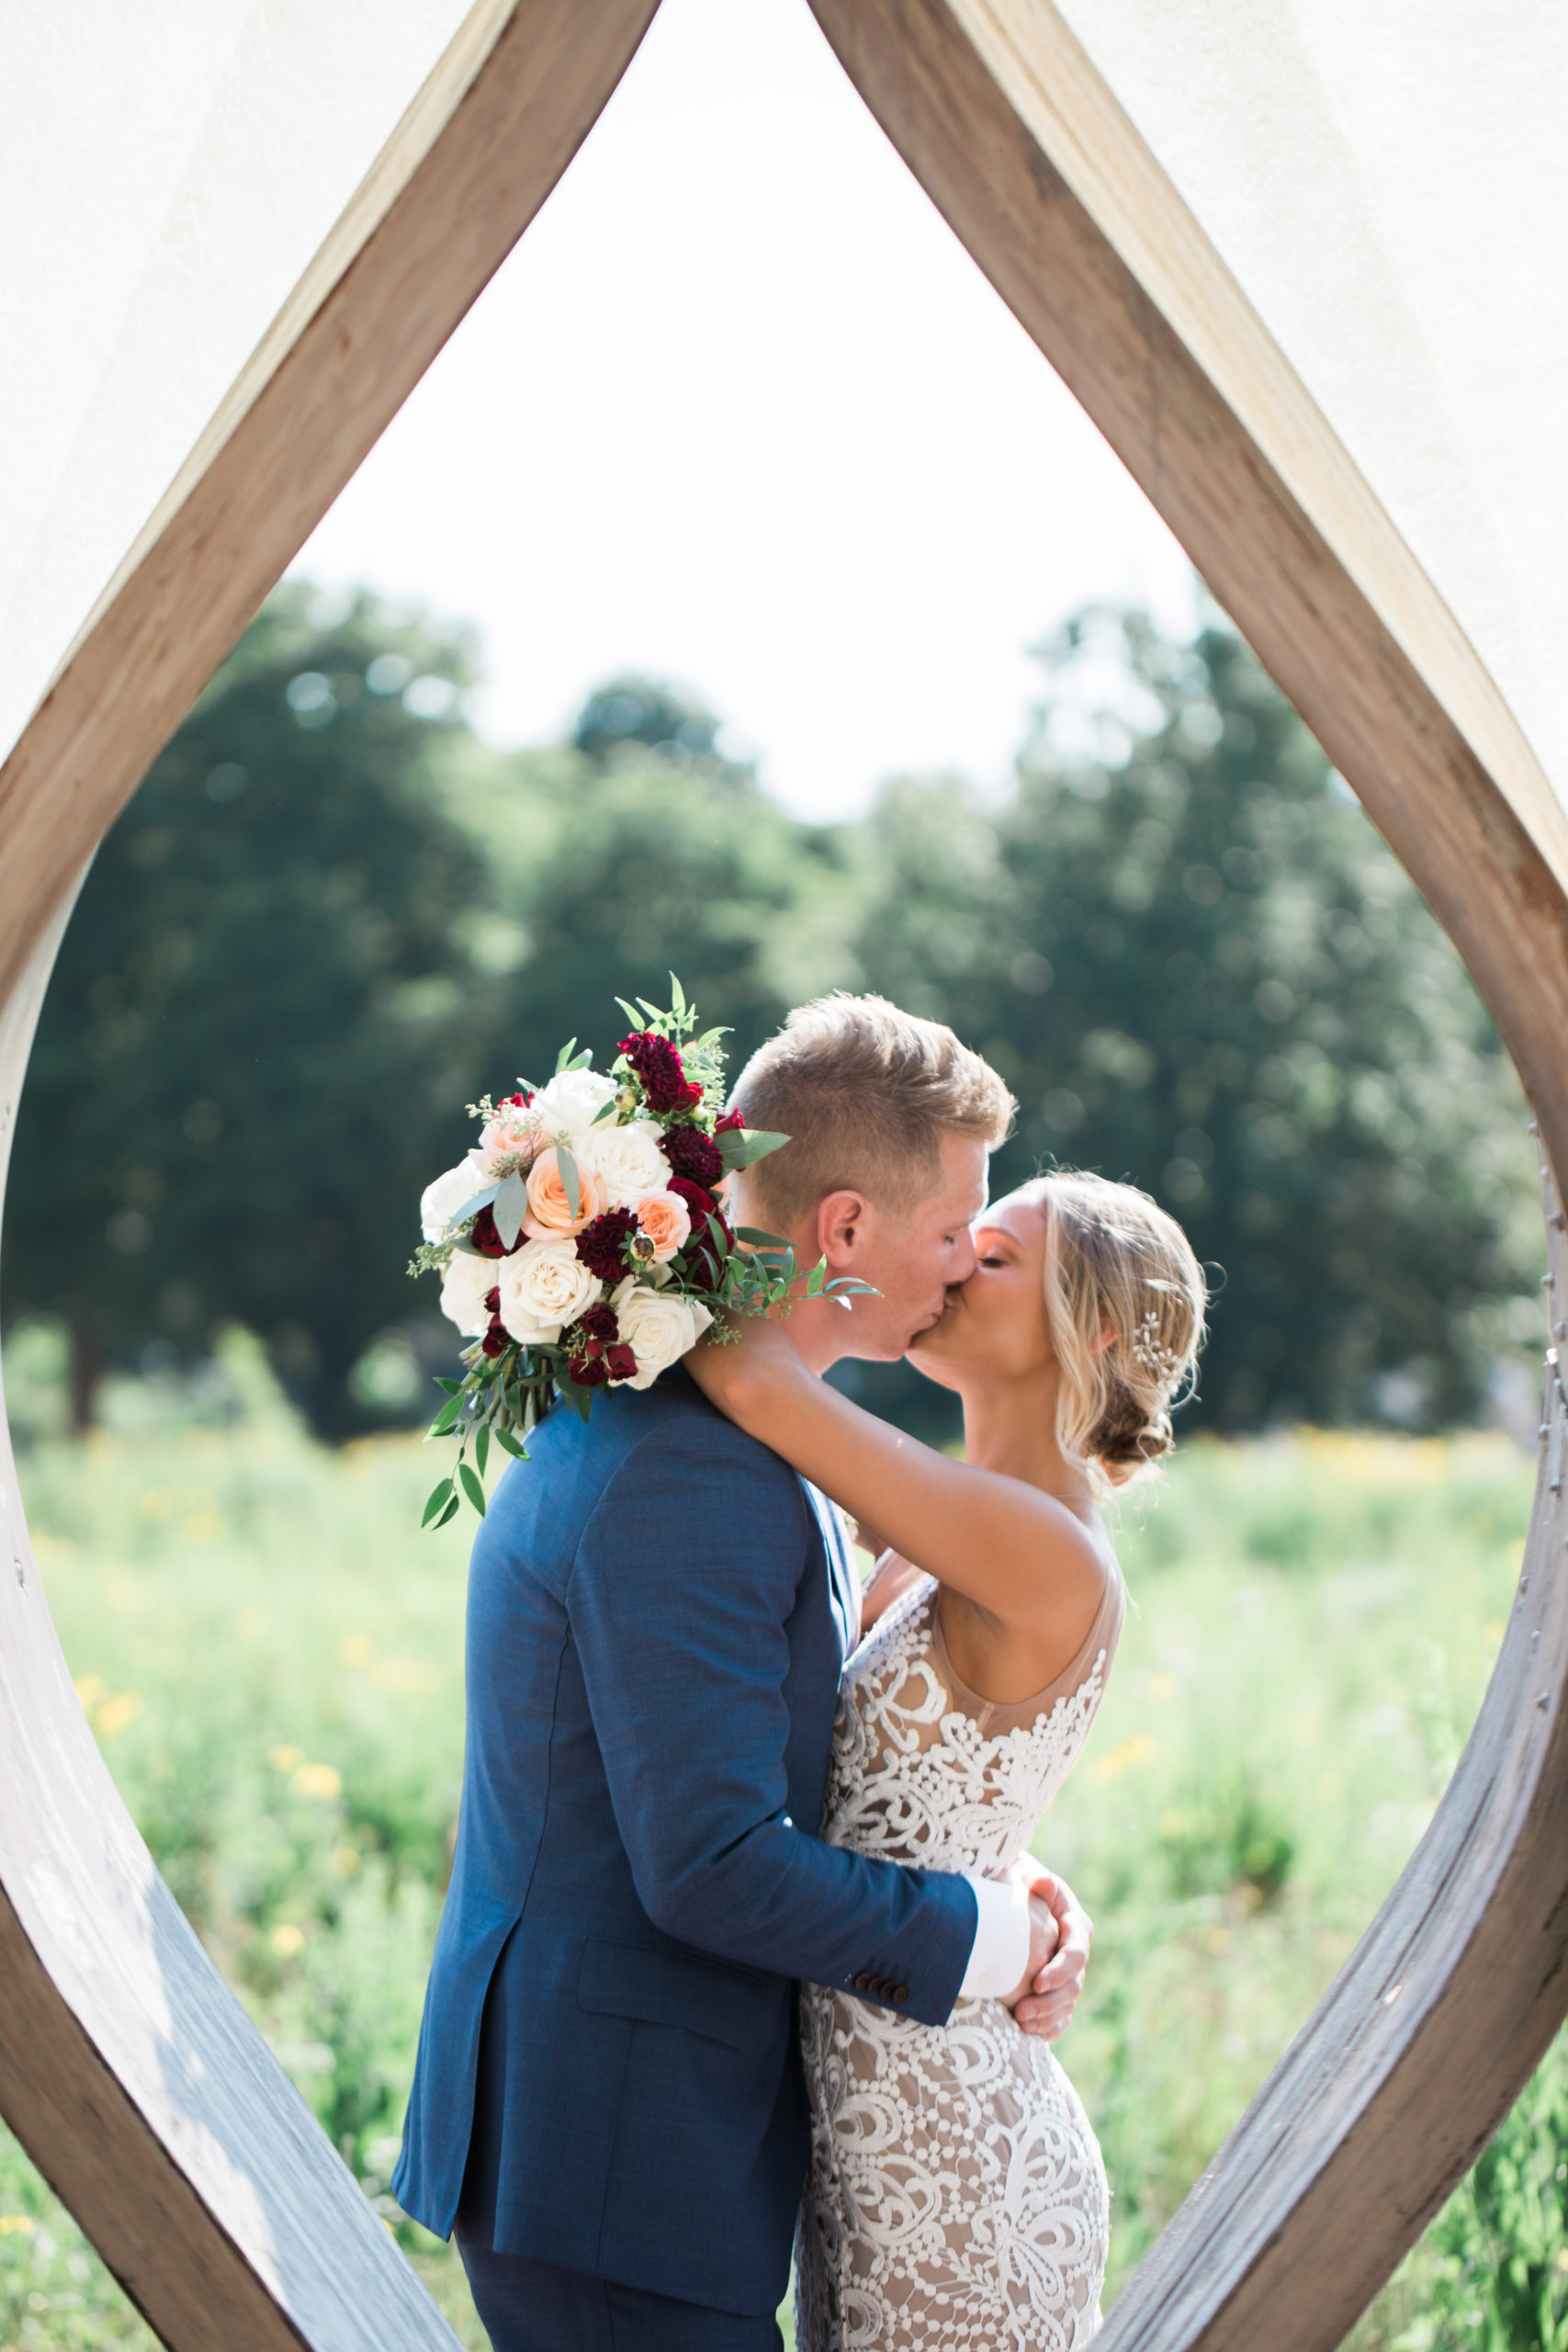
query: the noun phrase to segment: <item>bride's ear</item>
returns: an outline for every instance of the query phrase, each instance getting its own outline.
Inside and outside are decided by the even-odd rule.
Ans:
[[[863,1238],[863,1229],[867,1210],[866,1198],[854,1190],[845,1189],[828,1195],[819,1205],[817,1223],[818,1257],[826,1256],[830,1268],[840,1269],[852,1261]]]

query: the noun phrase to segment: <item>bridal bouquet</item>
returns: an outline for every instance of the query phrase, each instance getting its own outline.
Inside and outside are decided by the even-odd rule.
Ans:
[[[423,1241],[409,1272],[442,1275],[441,1309],[473,1343],[462,1352],[463,1379],[439,1381],[447,1398],[428,1434],[458,1439],[458,1464],[428,1498],[423,1524],[446,1525],[466,1496],[481,1517],[490,1443],[525,1460],[525,1435],[561,1396],[587,1419],[595,1390],[622,1385],[643,1390],[693,1346],[718,1312],[755,1312],[787,1306],[799,1272],[792,1250],[774,1235],[729,1227],[716,1193],[726,1176],[783,1146],[787,1136],[746,1129],[739,1114],[723,1114],[723,1029],[696,1034],[696,1015],[671,975],[671,1010],[615,999],[631,1024],[606,1075],[570,1041],[547,1085],[468,1106],[482,1130],[465,1159],[428,1186],[420,1204]],[[865,1287],[827,1281],[824,1264],[807,1276],[806,1295]]]

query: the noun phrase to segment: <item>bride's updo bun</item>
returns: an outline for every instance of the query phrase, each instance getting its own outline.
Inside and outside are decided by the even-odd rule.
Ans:
[[[1112,1487],[1126,1485],[1172,1447],[1171,1408],[1190,1388],[1204,1332],[1207,1291],[1204,1277],[1184,1233],[1173,1218],[1140,1189],[1066,1170],[1043,1177],[1026,1190],[1043,1206],[1046,1217],[1045,1301],[1052,1342],[1062,1369],[1056,1430],[1063,1450],[1097,1469]]]

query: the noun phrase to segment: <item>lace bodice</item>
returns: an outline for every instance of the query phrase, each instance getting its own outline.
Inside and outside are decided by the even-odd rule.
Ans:
[[[804,1988],[803,2047],[812,2105],[813,2154],[797,2246],[797,2341],[802,2352],[1074,2352],[1093,2335],[1108,2245],[1109,2197],[1096,2141],[1072,2088],[1045,2042],[1023,2034],[999,2002],[960,2000],[947,2026],[932,2029],[834,1990]],[[1019,1705],[998,1706],[970,1691],[954,1671],[942,1636],[935,1583],[924,1577],[888,1610],[847,1665],[821,1831],[828,1842],[907,1864],[1005,1876],[1077,1758],[1099,1705],[1123,1616],[1123,1588],[1114,1576],[1080,1653],[1052,1686]]]
[[[1043,1814],[1075,1763],[1097,1712],[1122,1616],[1121,1579],[1114,1578],[1077,1658],[1048,1690],[1015,1705],[998,1705],[969,1690],[953,1669],[942,1632],[937,1585],[924,1577],[886,1612],[845,1668],[821,1833],[828,1843],[914,1865],[947,1871],[975,1870],[1000,1878],[1026,1849]]]

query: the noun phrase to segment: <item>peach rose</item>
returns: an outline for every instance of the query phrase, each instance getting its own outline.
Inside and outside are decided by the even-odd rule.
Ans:
[[[668,1263],[684,1246],[691,1233],[691,1216],[686,1204],[678,1194],[658,1190],[643,1196],[637,1204],[637,1216],[641,1232],[654,1243],[654,1263]]]
[[[578,1215],[573,1218],[557,1150],[553,1146],[542,1151],[535,1160],[526,1181],[527,1212],[523,1221],[523,1230],[533,1239],[552,1239],[577,1236],[608,1206],[607,1190],[597,1173],[578,1161],[580,1203]]]

